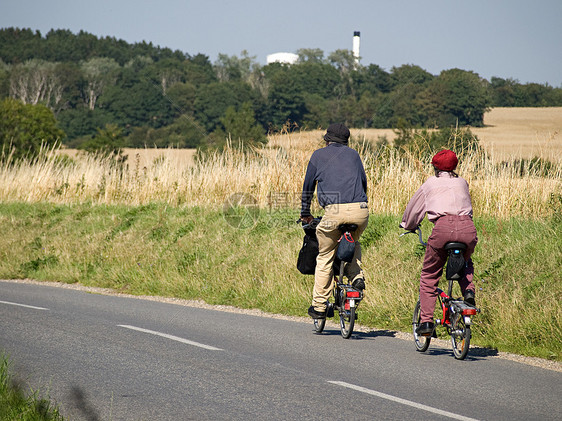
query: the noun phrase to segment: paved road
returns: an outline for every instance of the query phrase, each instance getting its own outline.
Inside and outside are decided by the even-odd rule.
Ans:
[[[0,349],[9,354],[14,369],[30,386],[49,392],[68,420],[401,420],[560,420],[562,413],[562,373],[488,356],[469,355],[465,361],[455,361],[450,350],[432,345],[427,353],[416,353],[411,342],[393,337],[392,332],[382,331],[355,334],[353,338],[345,341],[336,329],[330,327],[324,335],[313,335],[311,323],[233,313],[48,286],[0,281]]]

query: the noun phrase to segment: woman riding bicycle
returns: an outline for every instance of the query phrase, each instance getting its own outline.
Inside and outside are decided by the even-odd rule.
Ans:
[[[409,202],[404,213],[400,227],[410,231],[416,229],[427,213],[428,219],[435,224],[428,242],[420,278],[420,294],[421,312],[420,325],[416,332],[420,335],[431,335],[434,328],[433,317],[437,294],[437,286],[442,274],[444,265],[447,259],[447,253],[444,247],[447,242],[461,242],[468,245],[464,255],[466,263],[465,274],[459,283],[465,302],[471,305],[475,305],[475,288],[473,282],[474,269],[471,257],[477,243],[477,234],[472,218],[473,212],[469,190],[468,183],[454,172],[458,163],[458,159],[455,153],[449,150],[443,150],[436,154],[431,161],[435,171],[435,176],[430,177],[416,192]]]

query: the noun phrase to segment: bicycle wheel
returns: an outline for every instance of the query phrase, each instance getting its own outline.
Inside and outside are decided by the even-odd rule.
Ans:
[[[322,332],[325,326],[326,320],[325,318],[323,319],[313,319],[314,329],[316,334],[322,333]]]
[[[471,336],[471,328],[467,326],[462,315],[458,315],[457,321],[453,323],[451,331],[451,341],[454,355],[456,359],[463,360],[467,355],[469,349]]]
[[[356,314],[355,312],[356,308],[354,307],[350,307],[349,310],[341,309],[339,310],[340,322],[341,334],[343,338],[348,339],[352,334],[354,326]]]
[[[413,315],[412,328],[413,326],[413,334],[416,350],[420,352],[424,352],[428,349],[431,340],[431,336],[422,336],[417,334],[416,330],[420,324],[421,314],[421,305],[419,299],[416,304],[415,309]]]

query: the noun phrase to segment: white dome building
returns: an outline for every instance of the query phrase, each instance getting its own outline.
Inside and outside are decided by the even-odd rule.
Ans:
[[[298,55],[296,54],[284,52],[281,52],[277,53],[271,54],[267,56],[267,64],[275,63],[275,62],[287,64],[292,64],[296,63],[298,59]]]

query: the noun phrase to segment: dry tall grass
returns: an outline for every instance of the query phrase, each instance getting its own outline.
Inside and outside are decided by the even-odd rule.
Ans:
[[[157,201],[178,205],[221,207],[231,194],[241,192],[251,194],[262,207],[274,206],[299,208],[299,197],[308,160],[313,150],[323,146],[320,131],[312,131],[270,136],[269,145],[244,153],[236,147],[229,147],[222,153],[216,153],[203,159],[196,159],[192,165],[182,165],[163,153],[146,165],[141,165],[139,155],[130,157],[126,169],[120,168],[111,159],[87,156],[69,161],[54,158],[59,154],[56,150],[47,151],[44,159],[15,165],[5,164],[0,167],[0,200],[7,201],[70,203],[90,202],[108,204],[116,203],[136,205]],[[515,162],[499,165],[493,153],[467,152],[459,165],[458,173],[468,181],[471,189],[475,214],[506,218],[515,216],[534,217],[550,216],[553,211],[549,205],[551,194],[562,194],[562,165],[558,160],[549,167],[533,167],[529,161],[523,164]],[[376,149],[366,140],[355,144],[363,159],[369,183],[368,189],[371,212],[399,215],[414,192],[433,171],[423,154],[402,155],[390,148]]]

